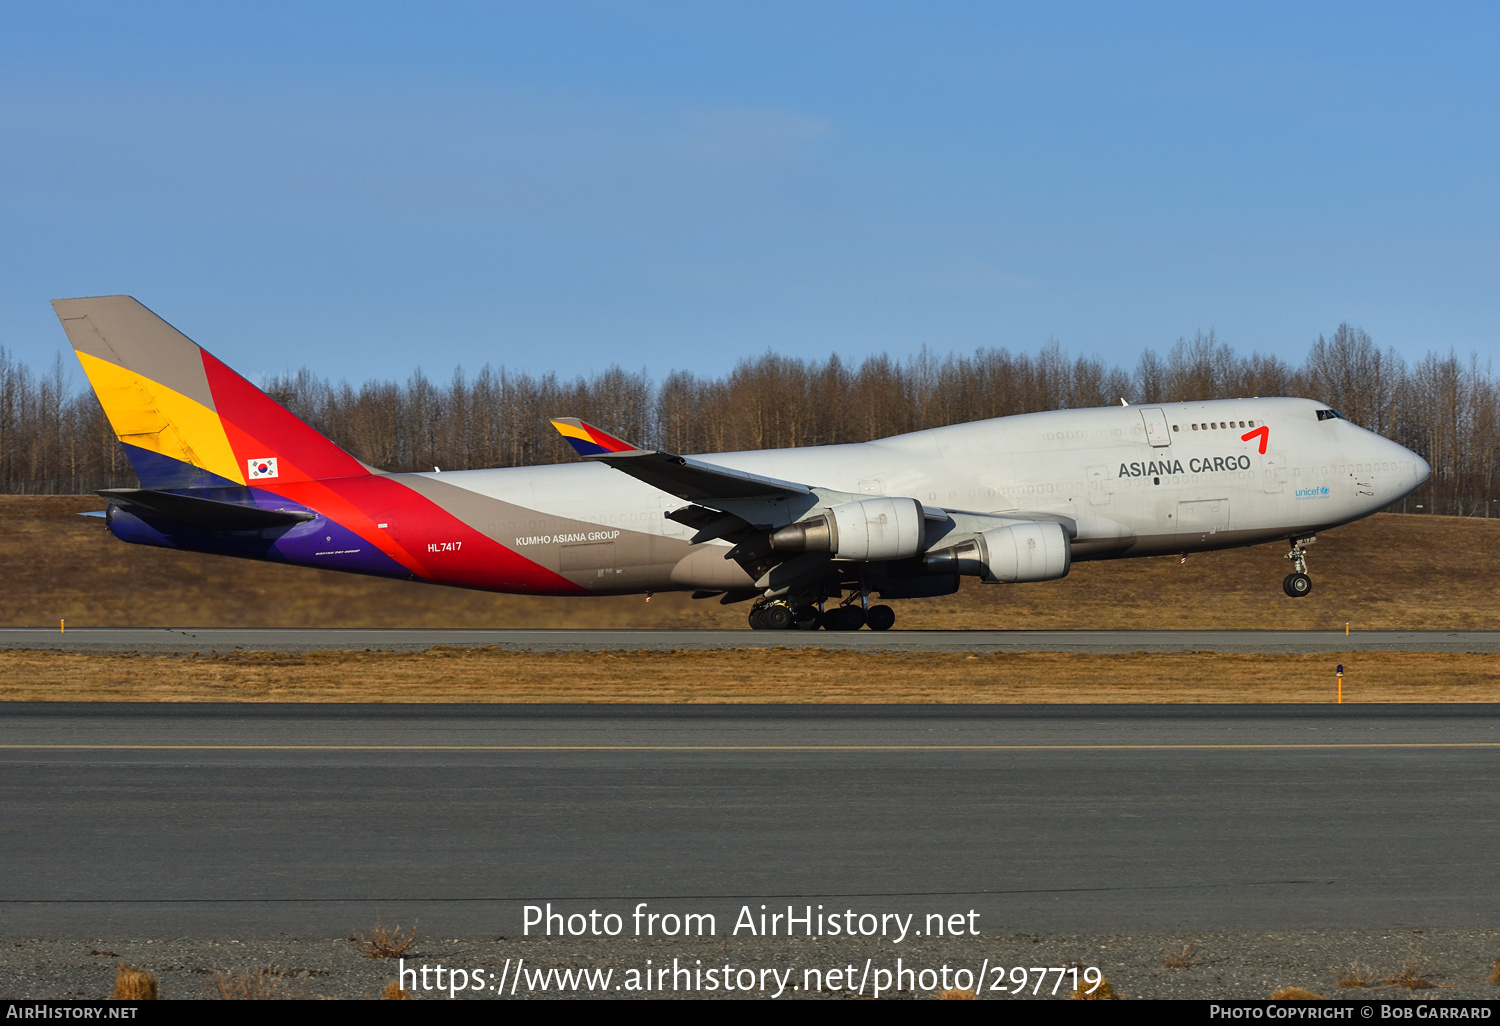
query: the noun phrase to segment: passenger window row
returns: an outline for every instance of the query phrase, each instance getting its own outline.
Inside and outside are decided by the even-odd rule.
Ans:
[[[1190,425],[1190,429],[1194,431],[1204,430],[1202,431],[1225,429],[1243,429],[1248,427],[1253,429],[1259,426],[1256,421],[1239,421],[1237,425],[1235,421],[1223,422],[1195,423]],[[1173,424],[1173,432],[1180,431],[1180,425]]]
[[[1341,474],[1346,473],[1360,473],[1387,472],[1404,469],[1403,465],[1386,462],[1376,464],[1337,465],[1332,468],[1333,472]],[[1306,468],[1308,474],[1327,474],[1331,471],[1328,466],[1320,467],[1315,466]],[[1294,468],[1294,474],[1299,475],[1303,472],[1303,468]]]

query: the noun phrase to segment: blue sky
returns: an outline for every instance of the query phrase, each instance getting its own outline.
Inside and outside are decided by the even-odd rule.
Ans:
[[[241,371],[256,376],[300,367],[355,380],[494,365],[567,374],[623,367],[719,373],[765,350],[814,356],[1039,347],[1054,338],[1069,351],[1131,365],[1141,351],[1211,327],[1228,343],[1300,360],[1309,341],[1347,319],[1410,357],[1435,349],[1500,356],[1500,8],[1493,5],[961,4],[90,4],[8,2],[0,12],[0,344],[36,366],[67,350],[48,299],[127,291]]]

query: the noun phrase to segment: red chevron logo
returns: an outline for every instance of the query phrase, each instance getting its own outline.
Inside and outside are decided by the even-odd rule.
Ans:
[[[1267,450],[1269,434],[1269,427],[1264,425],[1242,435],[1242,441],[1249,441],[1259,436],[1259,453],[1263,455]]]

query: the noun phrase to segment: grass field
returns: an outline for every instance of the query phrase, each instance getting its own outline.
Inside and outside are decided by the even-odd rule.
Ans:
[[[985,586],[969,580],[955,597],[895,603],[900,628],[1100,629],[1213,628],[1341,629],[1347,620],[1357,629],[1500,629],[1500,520],[1386,514],[1327,532],[1309,550],[1315,589],[1307,599],[1288,599],[1279,584],[1290,568],[1282,544],[1191,556],[1185,564],[1171,557],[1078,564],[1066,579],[1039,584]],[[648,604],[642,597],[558,599],[497,595],[128,545],[110,538],[100,521],[74,515],[103,505],[97,497],[0,496],[0,564],[7,568],[0,596],[0,624],[100,626],[513,627],[745,627],[746,604],[723,607],[714,600],[693,602],[684,594],[661,594]]]
[[[1332,703],[1337,695],[1333,667],[1345,664],[1344,702],[1491,702],[1500,700],[1500,659],[1482,655],[1415,653],[1336,653],[1302,656],[1211,654],[1092,655],[1024,653],[994,655],[861,653],[808,649],[587,653],[531,653],[440,649],[418,654],[327,652],[293,656],[257,653],[207,657],[82,655],[44,652],[0,652],[0,701],[361,702],[664,703]]]
[[[862,653],[780,649],[709,652],[525,653],[438,650],[419,654],[328,652],[297,656],[266,654],[202,657],[0,653],[0,700],[419,702],[847,702],[854,703],[1331,702],[1335,697],[1334,665],[1346,665],[1346,702],[1500,702],[1500,660],[1493,656],[1419,653],[1336,653],[1308,656],[1197,654],[1086,655],[1031,653],[991,655]],[[1205,555],[1080,564],[1062,582],[988,587],[971,582],[950,598],[897,603],[899,626],[909,628],[1109,629],[1204,628],[1355,629],[1500,629],[1500,520],[1382,515],[1326,533],[1310,551],[1316,587],[1308,599],[1287,599],[1278,585],[1289,569],[1282,544]],[[102,503],[90,497],[0,497],[0,555],[8,572],[0,597],[0,623],[11,625],[129,626],[480,627],[744,627],[745,605],[726,607],[673,594],[644,598],[554,599],[488,594],[125,545],[109,537],[99,521],[75,516]]]

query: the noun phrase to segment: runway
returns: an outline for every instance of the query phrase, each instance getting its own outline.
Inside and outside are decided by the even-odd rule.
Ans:
[[[342,936],[355,924],[418,920],[427,936],[519,936],[523,903],[627,914],[642,900],[654,911],[709,912],[731,919],[742,903],[917,913],[978,911],[983,932],[1492,926],[1500,915],[1492,863],[1500,838],[1500,711],[1491,706],[670,707],[134,705],[0,704],[0,920],[13,936]]]
[[[1231,653],[1297,654],[1360,651],[1396,651],[1500,653],[1500,631],[1353,631],[1257,631],[1177,630],[1155,631],[859,631],[855,632],[718,630],[531,630],[147,628],[7,628],[0,628],[0,648],[105,653],[170,653],[252,651],[291,653],[334,650],[423,651],[437,646],[551,652],[806,647],[861,651],[982,653],[1032,651],[1099,653],[1209,651]]]

